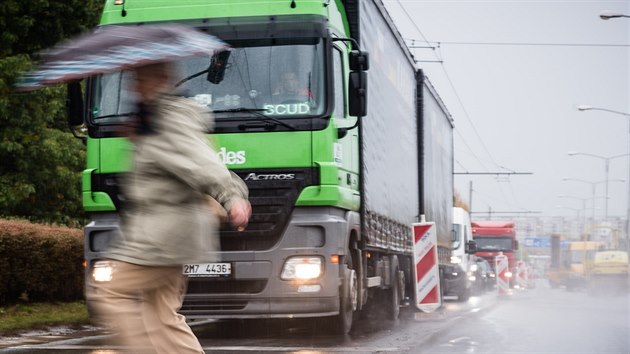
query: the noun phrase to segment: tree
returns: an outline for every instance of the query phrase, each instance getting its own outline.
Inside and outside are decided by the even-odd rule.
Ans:
[[[100,1],[78,0],[4,0],[0,6],[0,162],[0,215],[26,217],[34,220],[69,224],[78,223],[83,214],[81,205],[80,172],[84,168],[85,152],[83,144],[68,132],[65,122],[65,87],[48,88],[27,94],[13,92],[13,86],[20,75],[34,66],[39,52],[68,37],[87,30],[96,24],[103,5]]]
[[[470,212],[470,206],[465,202],[461,196],[461,195],[456,189],[454,192],[454,206],[456,207],[460,207],[469,212]]]

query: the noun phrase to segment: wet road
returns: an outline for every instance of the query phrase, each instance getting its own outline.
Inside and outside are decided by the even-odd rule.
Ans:
[[[536,289],[515,292],[511,297],[499,298],[493,292],[471,298],[466,304],[448,301],[441,311],[429,315],[417,314],[412,311],[404,311],[400,320],[393,322],[374,319],[363,321],[347,336],[325,334],[326,323],[300,320],[243,322],[235,321],[220,321],[203,324],[193,327],[206,352],[230,353],[234,352],[307,353],[542,353],[630,353],[629,296],[590,297],[585,292],[569,292],[563,289],[550,289],[543,280]],[[104,344],[105,335],[52,342],[44,345],[24,345],[0,351],[8,353],[76,353],[109,354],[118,349]]]
[[[493,310],[475,319],[475,323],[460,323],[452,328],[443,336],[418,353],[606,353],[630,353],[630,315],[629,310],[630,298],[626,295],[616,295],[592,297],[583,292],[570,292],[563,289],[551,289],[543,282],[538,288],[524,292],[505,300],[500,300]]]

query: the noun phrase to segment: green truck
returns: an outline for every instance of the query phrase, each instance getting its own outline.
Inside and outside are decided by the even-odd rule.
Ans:
[[[360,311],[369,311],[371,303],[386,311],[386,317],[397,319],[402,304],[413,302],[414,277],[411,226],[423,213],[428,221],[436,221],[442,286],[448,288],[451,256],[453,185],[453,120],[422,71],[416,69],[414,60],[380,0],[210,0],[148,1],[106,1],[100,25],[145,25],[173,22],[192,26],[223,39],[232,49],[209,57],[196,57],[179,62],[179,92],[214,110],[216,123],[211,137],[224,163],[248,184],[253,211],[248,228],[241,233],[226,226],[220,231],[221,262],[217,264],[188,264],[182,268],[191,279],[181,312],[189,318],[271,318],[332,317],[329,327],[338,333],[347,333]],[[133,99],[127,90],[130,77],[125,71],[87,79],[84,93],[69,88],[70,123],[86,127],[87,167],[83,174],[83,203],[92,220],[85,228],[86,276],[91,276],[92,266],[118,232],[119,212],[126,205],[119,189],[120,177],[128,170],[130,146],[122,130],[133,108]],[[279,83],[288,71],[306,94],[283,98]]]

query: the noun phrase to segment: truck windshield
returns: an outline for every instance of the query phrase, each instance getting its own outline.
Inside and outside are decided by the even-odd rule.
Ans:
[[[477,245],[477,251],[497,252],[500,251],[512,251],[512,247],[513,243],[511,237],[491,236],[481,236],[475,235],[473,238]]]
[[[590,261],[594,259],[597,251],[595,250],[571,250],[571,263],[575,264],[579,264],[584,262],[586,260]]]
[[[453,230],[452,241],[452,248],[455,249],[459,248],[461,241],[462,229],[462,225],[458,224],[454,224]]]
[[[325,93],[323,40],[317,38],[268,41],[262,40],[250,41],[244,40],[230,41],[231,51],[212,57],[194,57],[178,62],[177,93],[193,99],[215,112],[215,118],[218,124],[225,119],[233,120],[238,117],[250,117],[252,111],[276,118],[302,118],[322,115],[325,111],[326,97]],[[130,91],[130,84],[133,79],[130,72],[125,71],[99,76],[93,80],[91,114],[96,124],[118,123],[123,121],[134,109],[134,98]]]

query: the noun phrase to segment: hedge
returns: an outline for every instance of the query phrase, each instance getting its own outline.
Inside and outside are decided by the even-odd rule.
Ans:
[[[19,301],[73,301],[83,298],[84,279],[83,274],[83,232],[79,229],[75,229],[29,223],[25,221],[0,219],[0,305],[15,303]]]

